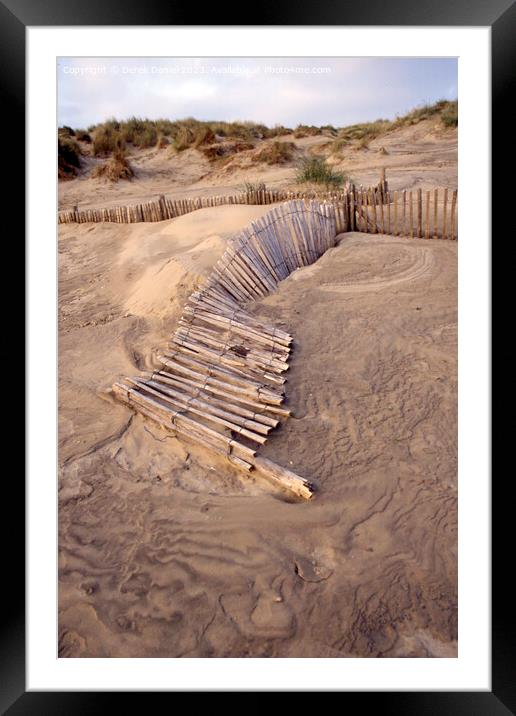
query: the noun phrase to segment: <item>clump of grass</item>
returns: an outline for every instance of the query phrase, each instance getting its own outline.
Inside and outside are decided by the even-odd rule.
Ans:
[[[180,152],[185,150],[193,144],[194,140],[194,134],[192,130],[186,126],[182,126],[179,130],[173,141],[173,145],[176,151]]]
[[[217,135],[226,138],[232,138],[250,141],[257,139],[262,139],[275,135],[270,133],[275,131],[264,125],[249,121],[242,122],[208,122],[206,123],[213,132]]]
[[[257,161],[266,163],[270,165],[283,164],[292,160],[296,147],[293,142],[285,141],[275,141],[264,146],[255,157]]]
[[[159,149],[163,149],[169,146],[170,144],[170,140],[165,136],[160,134],[158,137],[156,144],[156,148]]]
[[[267,191],[267,185],[263,182],[257,182],[245,181],[238,189],[243,193],[251,193],[261,191]]]
[[[58,136],[69,137],[74,137],[75,135],[75,131],[70,127],[66,125],[64,125],[58,128]]]
[[[332,141],[329,145],[331,154],[339,154],[345,147],[349,146],[350,142],[348,139],[338,138]]]
[[[242,140],[238,140],[234,142],[217,143],[207,146],[203,146],[199,148],[200,150],[208,160],[213,161],[221,159],[228,160],[235,154],[253,149],[255,145],[251,142],[247,142]]]
[[[373,122],[362,123],[349,126],[340,130],[338,135],[339,139],[349,143],[355,141],[363,144],[365,147],[371,141],[385,132],[391,126],[389,120],[379,119]]]
[[[300,161],[297,172],[296,179],[298,183],[307,183],[322,184],[328,188],[335,188],[344,184],[348,177],[343,173],[335,172],[326,162],[324,158],[320,157],[304,158]]]
[[[436,116],[440,115],[442,121],[445,126],[457,126],[457,101],[441,100],[433,104],[427,104],[417,107],[392,121],[385,119],[378,119],[372,122],[361,123],[342,128],[338,131],[338,138],[334,144],[336,152],[338,147],[337,142],[343,141],[349,143],[354,143],[357,148],[364,149],[368,147],[371,141],[387,133],[400,128],[413,125]]]
[[[267,138],[273,138],[279,136],[284,136],[292,134],[293,130],[282,125],[275,125],[275,126],[267,130]]]
[[[215,142],[215,135],[211,128],[206,126],[202,126],[197,128],[194,134],[193,145],[195,149],[202,145],[209,145]]]
[[[311,125],[305,125],[299,124],[295,129],[293,133],[295,138],[301,138],[310,136],[314,136],[322,134],[322,128]]]
[[[107,124],[98,128],[95,132],[93,142],[93,154],[96,156],[105,156],[111,153],[123,150],[125,147],[125,140],[119,129],[112,127]]]
[[[129,162],[123,149],[119,149],[114,151],[112,155],[105,163],[97,165],[92,172],[91,176],[95,178],[101,178],[112,182],[116,182],[122,179],[125,180],[129,180],[134,176],[134,172]]]
[[[124,122],[121,122],[119,130],[124,142],[129,143],[136,147],[143,148],[149,148],[156,145],[158,138],[158,131],[154,123],[136,117],[132,117]]]
[[[92,140],[90,133],[85,130],[81,129],[79,129],[75,131],[75,136],[78,141],[84,142],[89,144],[93,141]]]
[[[58,136],[58,174],[59,178],[69,178],[75,175],[77,170],[81,165],[81,149],[78,143],[74,137],[66,134]]]
[[[458,102],[454,102],[450,102],[446,108],[442,111],[441,116],[441,120],[445,127],[458,127]]]

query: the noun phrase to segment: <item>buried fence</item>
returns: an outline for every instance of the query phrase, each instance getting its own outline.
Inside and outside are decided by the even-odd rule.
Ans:
[[[389,229],[414,236],[434,236],[433,227],[440,227],[435,235],[443,238],[456,236],[452,228],[456,207],[456,192],[452,196],[452,206],[449,225],[447,216],[448,196],[446,191],[441,201],[435,192],[433,204],[419,192],[404,192],[381,196],[359,190],[349,192],[343,202],[294,200],[272,207],[268,213],[252,222],[227,242],[224,252],[209,275],[188,299],[176,329],[167,345],[154,355],[155,370],[116,381],[111,388],[116,398],[177,436],[223,456],[243,474],[257,473],[296,498],[311,499],[315,488],[310,481],[256,453],[270,432],[292,414],[285,405],[284,373],[288,370],[293,338],[288,332],[249,311],[249,304],[272,293],[281,281],[298,268],[310,265],[336,244],[338,234],[343,230],[379,231]]]
[[[93,209],[61,211],[58,215],[58,223],[114,222],[121,223],[155,222],[173,218],[204,208],[226,205],[266,205],[295,200],[311,201],[316,200],[335,206],[336,232],[358,231],[416,238],[457,240],[457,191],[446,188],[389,191],[385,180],[378,185],[370,188],[351,186],[346,191],[314,193],[264,189],[232,195],[202,197],[171,200],[162,196],[156,201],[132,205]]]
[[[336,213],[334,204],[300,200],[281,204],[250,224],[228,242],[223,254],[202,286],[190,295],[172,340],[155,357],[161,366],[152,371],[114,383],[112,390],[117,398],[179,437],[191,441],[226,457],[231,464],[245,474],[255,471],[296,497],[311,499],[314,487],[309,481],[257,454],[257,447],[265,443],[270,432],[292,413],[281,405],[285,398],[284,383],[293,340],[290,334],[251,314],[246,308],[251,301],[267,296],[295,269],[312,264],[337,241]]]

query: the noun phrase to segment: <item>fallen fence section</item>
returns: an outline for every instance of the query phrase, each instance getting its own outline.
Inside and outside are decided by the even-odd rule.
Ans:
[[[285,397],[284,386],[293,339],[288,333],[251,314],[245,307],[252,301],[267,296],[295,269],[312,264],[337,241],[337,212],[334,204],[297,200],[275,207],[264,216],[254,221],[228,242],[224,253],[203,285],[189,297],[178,326],[168,345],[157,356],[161,368],[113,384],[113,391],[116,397],[163,427],[173,431],[180,437],[192,441],[226,457],[232,465],[246,473],[256,471],[296,497],[310,499],[315,488],[309,481],[257,454],[257,448],[267,442],[267,436],[291,411],[283,406]]]
[[[337,232],[358,231],[416,238],[457,240],[457,191],[446,188],[436,188],[431,190],[389,191],[386,182],[381,182],[378,186],[367,188],[351,185],[348,191],[336,192],[324,192],[316,194],[308,192],[290,192],[279,190],[261,190],[234,195],[202,197],[173,200],[161,196],[157,201],[134,205],[95,209],[61,211],[58,215],[58,223],[114,222],[121,223],[155,222],[174,218],[207,207],[241,204],[248,205],[265,205],[294,200],[316,200],[334,205]]]

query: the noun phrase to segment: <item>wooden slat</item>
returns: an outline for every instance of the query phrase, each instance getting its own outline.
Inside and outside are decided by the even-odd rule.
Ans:
[[[443,223],[442,238],[447,240],[447,215],[448,193],[448,188],[444,189],[443,212]]]

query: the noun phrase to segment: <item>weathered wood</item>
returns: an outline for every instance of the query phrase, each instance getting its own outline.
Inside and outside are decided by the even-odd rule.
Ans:
[[[256,454],[255,450],[251,449],[235,440],[205,425],[186,416],[182,413],[167,407],[151,396],[142,394],[134,388],[131,388],[122,384],[116,383],[113,387],[114,392],[120,397],[123,393],[126,398],[126,402],[139,404],[157,413],[164,416],[165,420],[174,430],[176,426],[193,436],[200,435],[207,441],[226,445],[228,452],[233,451],[240,457],[247,459],[251,458]]]
[[[233,421],[221,416],[219,411],[209,410],[209,404],[187,396],[181,396],[180,392],[160,385],[158,381],[145,381],[126,378],[126,381],[133,385],[141,390],[146,391],[179,410],[185,410],[201,417],[206,420],[223,426],[251,440],[260,444],[265,444],[267,441],[266,437],[242,426]]]
[[[425,238],[429,240],[430,232],[430,191],[426,191],[425,200]]]
[[[312,499],[315,488],[313,484],[289,470],[276,464],[264,457],[256,456],[250,460],[257,470],[264,475],[275,484],[287,490],[304,499]]]
[[[452,196],[451,210],[450,229],[451,230],[450,237],[452,240],[457,238],[457,234],[455,230],[456,216],[455,218],[456,213],[457,195],[457,190],[454,190]]]
[[[372,233],[378,233],[377,220],[376,196],[376,192],[370,190],[368,193],[372,207]],[[365,210],[368,212],[368,209]]]
[[[414,237],[413,211],[413,200],[412,191],[410,191],[409,194],[409,211],[410,233],[410,238]]]
[[[447,214],[448,192],[448,188],[444,188],[443,211],[443,220],[442,239],[447,239],[447,217],[446,212]]]
[[[418,238],[422,238],[423,235],[422,230],[422,190],[419,188],[417,191],[417,234]]]
[[[434,191],[434,205],[433,228],[433,238],[436,239],[438,238],[438,191],[437,187]]]

